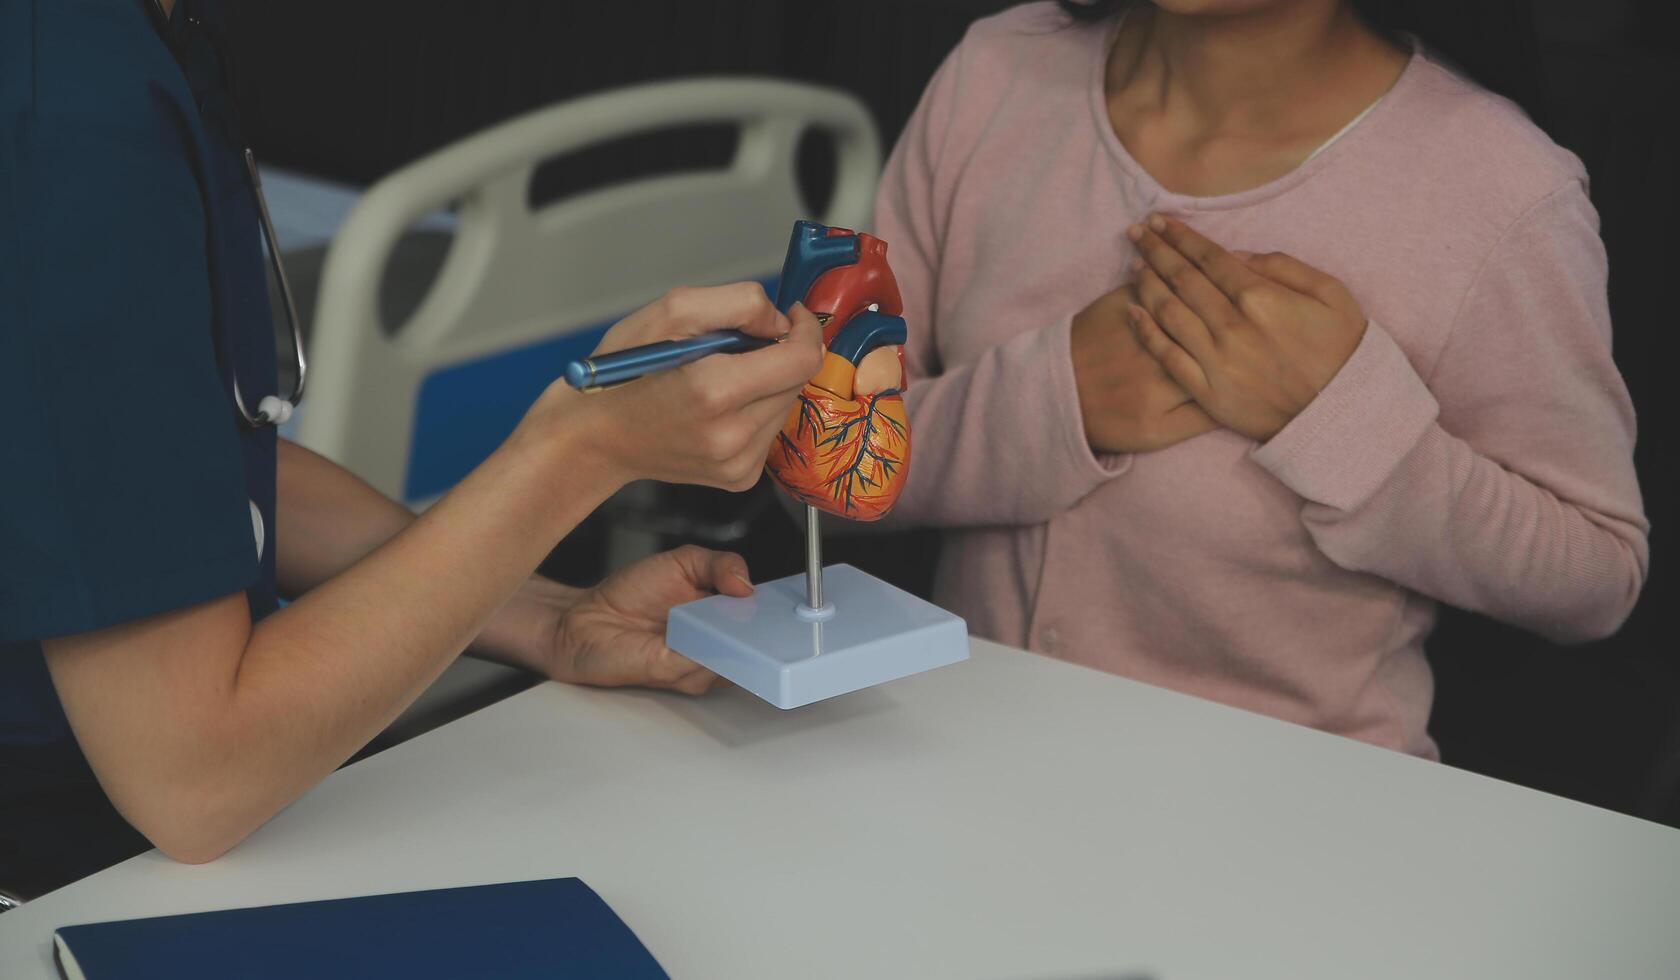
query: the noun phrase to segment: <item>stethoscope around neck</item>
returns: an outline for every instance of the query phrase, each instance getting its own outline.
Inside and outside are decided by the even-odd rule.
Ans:
[[[303,395],[306,372],[306,360],[295,301],[281,258],[279,245],[263,189],[259,170],[251,150],[246,146],[243,150],[243,162],[252,191],[270,267],[277,284],[295,364],[295,374],[290,394],[282,399],[278,394],[262,396],[253,412],[247,405],[241,391],[236,362],[231,349],[233,330],[224,331],[224,343],[228,346],[227,359],[234,405],[242,421],[251,428],[282,425],[291,418]],[[183,42],[161,0],[148,0],[155,29],[186,75],[187,69],[182,48]],[[190,29],[209,34],[205,24],[188,11],[182,10],[183,23]],[[223,88],[229,91],[226,63],[218,47],[216,58],[223,73]]]

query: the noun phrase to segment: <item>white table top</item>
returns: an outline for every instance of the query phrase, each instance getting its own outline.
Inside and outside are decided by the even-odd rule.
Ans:
[[[972,661],[785,713],[736,690],[702,699],[543,685],[337,773],[219,862],[191,868],[148,853],[0,917],[0,978],[50,978],[49,935],[56,926],[96,920],[549,876],[580,875],[615,907],[675,978],[731,977],[1199,978],[1672,978],[1680,975],[1680,832],[1444,767],[976,640]]]

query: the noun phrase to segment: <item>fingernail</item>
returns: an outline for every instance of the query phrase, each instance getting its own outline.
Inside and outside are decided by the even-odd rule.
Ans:
[[[1166,223],[1165,219],[1158,215],[1151,217],[1148,222],[1150,228],[1158,232],[1164,231],[1166,227]]]
[[[1140,306],[1132,305],[1127,308],[1127,314],[1133,321],[1141,323],[1143,319],[1144,312]]]
[[[1141,271],[1144,266],[1144,261],[1140,258],[1133,258],[1129,264],[1130,270],[1135,273]]]
[[[1141,239],[1143,232],[1143,226],[1140,224],[1133,224],[1127,229],[1126,234],[1129,239],[1135,242]]]
[[[752,582],[744,576],[738,574],[734,574],[731,576],[745,585],[749,591],[755,588]]]
[[[1232,254],[1240,259],[1246,261],[1254,257],[1254,252],[1243,250],[1232,250]]]

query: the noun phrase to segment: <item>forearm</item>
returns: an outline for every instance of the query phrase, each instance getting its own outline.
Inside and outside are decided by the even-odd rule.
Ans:
[[[1353,358],[1310,407],[1254,454],[1255,460],[1305,499],[1301,519],[1323,553],[1344,568],[1375,574],[1442,601],[1490,615],[1563,642],[1607,636],[1626,618],[1643,584],[1648,560],[1646,529],[1630,459],[1605,448],[1622,442],[1611,421],[1582,417],[1562,427],[1593,441],[1506,443],[1493,456],[1445,430],[1437,419],[1438,403],[1386,332],[1374,322]],[[1524,473],[1543,473],[1570,492],[1557,492]]]
[[[1086,440],[1072,368],[1068,322],[1062,321],[1022,335],[986,353],[979,361],[930,378],[912,379],[907,396],[912,435],[911,470],[904,494],[890,518],[897,523],[942,526],[1017,525],[1041,523],[1064,511],[1125,469],[1127,457],[1097,457]]]
[[[471,642],[528,577],[554,544],[610,492],[609,480],[582,460],[557,468],[549,461],[569,456],[517,436],[424,515],[344,573],[323,584],[255,628],[238,676],[229,717],[242,719],[238,768],[291,770],[291,779],[255,778],[238,796],[251,801],[247,830],[325,775],[383,728]],[[367,711],[370,702],[383,706],[381,711]]]
[[[292,599],[331,579],[385,543],[415,520],[414,514],[343,467],[303,447],[283,439],[279,441],[277,491],[276,564],[280,593]]]
[[[207,860],[223,852],[350,756],[394,718],[484,627],[526,581],[549,548],[614,489],[619,478],[572,448],[543,438],[535,426],[520,431],[433,508],[353,565],[252,628],[237,595],[208,612],[190,612],[196,632],[137,641],[165,644],[190,636],[195,643],[225,644],[241,653],[221,660],[224,673],[172,679],[114,677],[106,660],[102,682],[77,682],[75,654],[48,658],[66,705],[71,720],[113,802],[156,844],[183,860]],[[178,706],[171,723],[135,740],[123,727],[96,724],[95,715],[114,710],[135,684],[157,684],[144,695]]]
[[[282,439],[279,444],[276,559],[281,594],[294,599],[345,571],[416,521],[416,515],[339,465],[303,447]],[[472,654],[541,673],[540,651],[546,648],[556,619],[575,601],[578,590],[533,575],[507,600],[472,642]]]
[[[584,591],[532,574],[514,592],[473,640],[467,652],[479,659],[489,660],[524,669],[545,676],[554,676],[544,656],[554,648],[555,634],[564,615],[577,601]]]
[[[1642,521],[1635,515],[1616,516],[1569,502],[1481,454],[1434,425],[1370,500],[1353,512],[1309,503],[1302,519],[1322,551],[1343,567],[1377,574],[1452,605],[1482,613],[1564,643],[1600,639],[1616,631],[1632,609],[1645,579],[1648,554]]]

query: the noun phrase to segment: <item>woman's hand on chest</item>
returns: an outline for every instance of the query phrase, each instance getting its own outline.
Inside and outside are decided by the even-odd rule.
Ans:
[[[1072,319],[1070,347],[1086,439],[1096,452],[1133,453],[1163,449],[1218,427],[1187,393],[1140,344],[1127,322],[1127,310],[1140,302],[1134,287],[1127,285],[1099,297]]]
[[[1255,255],[1230,253],[1179,221],[1155,217],[1129,231],[1141,254],[1134,266],[1138,301],[1126,311],[1141,348],[1216,422],[1257,441],[1266,442],[1305,409],[1341,369],[1362,340],[1368,319],[1346,288],[1335,278],[1282,253]]]

